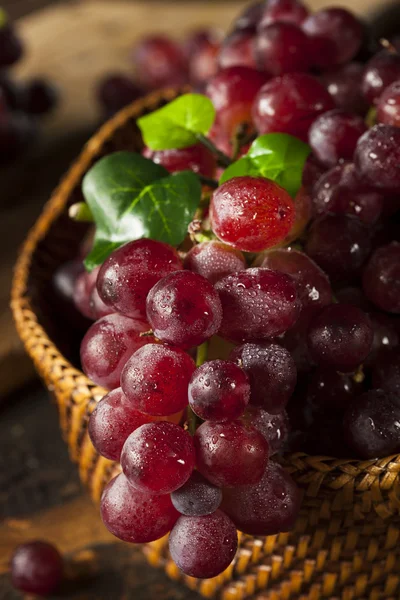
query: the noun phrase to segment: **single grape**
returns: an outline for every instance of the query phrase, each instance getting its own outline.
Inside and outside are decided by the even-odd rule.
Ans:
[[[252,268],[223,278],[215,286],[219,294],[222,305],[223,315],[220,334],[223,338],[238,343],[246,341],[256,341],[276,337],[293,326],[300,312],[300,303],[298,299],[295,284],[291,277],[279,272],[261,268]]]
[[[366,125],[362,117],[345,111],[341,109],[334,109],[323,114],[316,118],[311,127],[309,133],[309,143],[316,157],[320,162],[328,167],[332,167],[341,160],[352,160],[357,142],[360,137],[367,129]]]
[[[335,282],[348,279],[358,274],[369,253],[371,244],[369,231],[363,223],[355,217],[344,215],[328,215],[315,221],[311,227],[305,247],[305,251],[323,270],[329,276],[330,280]]]
[[[368,103],[364,97],[361,88],[364,70],[364,64],[356,62],[350,62],[335,69],[324,72],[322,76],[322,81],[334,100],[337,107],[345,111],[357,114],[364,117],[368,110]]]
[[[255,47],[257,38],[255,33],[252,29],[243,30],[234,31],[225,38],[218,56],[218,65],[220,69],[224,69],[239,66],[255,69],[257,67]]]
[[[361,22],[350,12],[345,9],[335,7],[323,9],[312,14],[308,18],[302,22],[303,31],[311,38],[315,36],[327,39],[334,44],[336,52],[332,62],[330,66],[338,65],[349,61],[356,55],[362,44],[363,38],[363,28]]]
[[[296,250],[286,249],[273,249],[266,253],[261,266],[267,268],[282,272],[292,277],[295,281],[298,297],[303,307],[314,310],[332,303],[332,292],[329,279],[316,263],[312,260],[304,253]]]
[[[365,459],[385,457],[400,451],[400,406],[398,396],[382,390],[370,390],[354,400],[346,412],[343,425],[347,442],[352,449],[360,458]]]
[[[76,280],[84,271],[84,267],[82,261],[78,259],[63,263],[55,272],[53,278],[53,287],[59,297],[68,302],[73,302],[73,296]]]
[[[7,22],[0,27],[0,68],[8,67],[14,64],[20,60],[24,51],[24,47],[22,41],[15,31],[13,25]]]
[[[281,450],[288,437],[290,427],[289,420],[287,413],[283,411],[277,414],[271,414],[262,408],[253,406],[247,408],[245,415],[241,419],[261,433],[268,443],[270,456],[271,456]]]
[[[391,394],[395,394],[400,399],[400,351],[396,347],[395,349],[385,352],[375,363],[372,370],[372,381],[373,387],[382,389]]]
[[[292,530],[300,508],[301,493],[290,476],[280,465],[270,461],[260,481],[256,485],[241,486],[224,490],[222,508],[228,515],[240,531],[252,535],[273,535]]]
[[[393,313],[400,313],[400,243],[393,242],[388,245],[378,248],[373,254],[365,268],[363,274],[363,289],[368,298],[377,306],[381,309]]]
[[[112,115],[139,98],[143,95],[143,91],[128,75],[121,73],[113,73],[107,75],[101,79],[96,88],[96,96],[99,103],[106,115]]]
[[[37,137],[38,129],[35,121],[32,117],[21,112],[13,112],[13,113],[5,115],[0,120],[0,166],[7,165],[20,157],[30,148]]]
[[[312,189],[311,196],[315,215],[319,216],[324,215],[331,211],[331,208],[333,203],[332,199],[335,192],[340,184],[345,166],[344,164],[339,164],[334,166],[324,173],[321,176],[315,183]]]
[[[264,408],[268,413],[276,414],[281,413],[293,392],[296,384],[296,367],[293,359],[286,349],[275,343],[247,343],[233,349],[230,355],[230,359],[236,362],[242,368],[249,378],[251,391],[250,398],[250,404]]]
[[[187,60],[181,47],[174,41],[163,35],[152,35],[144,38],[135,46],[132,53],[132,57],[138,79],[141,85],[147,89],[155,89],[167,86],[177,86],[182,85],[188,81],[187,64]]]
[[[296,323],[279,338],[279,342],[289,351],[295,363],[298,373],[308,373],[314,364],[309,352],[306,339],[309,325],[314,313],[314,310],[302,309]]]
[[[225,423],[206,421],[196,431],[194,439],[196,454],[196,466],[198,470],[205,478],[218,487],[231,487],[257,483],[261,478],[267,465],[269,452],[268,442],[256,429],[240,421],[232,421]]]
[[[63,560],[57,549],[50,543],[43,541],[31,541],[18,546],[12,555],[10,567],[11,571],[11,579],[13,587],[25,593],[43,596],[51,594],[60,586],[63,578]]]
[[[323,368],[317,368],[310,378],[307,392],[307,396],[312,405],[315,409],[324,413],[337,413],[341,414],[347,408],[358,391],[357,386],[351,375],[345,373],[341,373],[331,369]]]
[[[371,351],[366,362],[367,365],[373,365],[381,356],[384,361],[384,356],[391,350],[400,344],[400,334],[397,323],[393,318],[378,312],[374,313],[370,313],[369,317],[371,321],[374,332],[374,337]],[[374,387],[386,387],[383,385],[374,385]]]
[[[190,249],[185,258],[184,263],[184,268],[194,272],[204,277],[214,284],[227,275],[244,270],[246,266],[245,258],[241,251],[218,241],[211,241],[197,244]]]
[[[387,86],[377,101],[377,122],[398,127],[400,126],[400,72],[399,74],[399,80],[393,82],[391,85]]]
[[[315,35],[311,36],[308,36],[308,53],[312,60],[312,66],[316,72],[323,70],[329,70],[333,68],[333,65],[336,65],[337,55],[337,48],[335,43],[329,38],[319,35]]]
[[[143,414],[131,408],[124,395],[120,387],[110,392],[100,400],[89,419],[88,432],[92,442],[98,453],[111,460],[119,461],[123,445],[130,434],[142,425],[151,421],[152,417]]]
[[[143,156],[150,159],[154,162],[163,166],[171,173],[186,170],[191,170],[194,172],[210,178],[214,177],[216,168],[216,160],[211,151],[201,144],[198,144],[184,148],[154,151],[146,147],[143,151]]]
[[[184,46],[185,52],[189,62],[189,78],[192,84],[196,86],[202,86],[206,84],[208,80],[212,78],[218,70],[218,65],[217,61],[221,46],[220,36],[219,31],[213,30],[199,30],[191,33]]]
[[[181,487],[189,478],[194,468],[195,462],[195,455],[192,437],[178,425],[167,422],[154,422],[143,425],[130,434],[123,447],[121,455],[121,467],[130,484],[140,491],[152,494],[167,494]]]
[[[387,87],[395,81],[400,80],[400,58],[399,54],[385,50],[374,55],[366,64],[364,70],[362,84],[362,91],[369,104],[377,104],[381,95]]]
[[[91,303],[91,294],[96,284],[99,268],[97,268],[90,272],[84,271],[75,279],[73,291],[73,302],[78,311],[87,318],[93,320],[94,316],[93,309]]]
[[[185,484],[171,494],[171,499],[174,506],[181,514],[188,516],[194,517],[207,515],[215,512],[220,506],[222,499],[222,493],[221,489],[215,486],[208,481],[197,471],[193,471],[193,473]]]
[[[268,0],[268,2],[264,3],[264,9],[260,19],[259,20],[259,28],[261,29],[275,23],[288,23],[300,26],[308,16],[309,12],[305,5],[299,0]]]
[[[195,414],[204,420],[221,421],[234,420],[242,415],[249,401],[250,395],[250,385],[246,373],[237,365],[231,361],[219,360],[213,360],[205,363],[197,368],[193,374],[189,386],[189,405]]]
[[[265,6],[265,0],[256,0],[247,5],[244,9],[235,20],[233,24],[233,30],[251,30],[255,31],[258,24],[261,18],[263,10]]]
[[[150,290],[157,282],[168,274],[182,269],[182,263],[175,249],[167,244],[149,239],[140,239],[128,243],[114,251],[105,261],[100,269],[97,281],[97,287],[100,297],[106,305],[113,307],[115,311],[127,316],[145,321],[146,309],[146,297]]]
[[[58,93],[55,87],[51,83],[44,79],[36,78],[28,82],[23,89],[22,102],[21,109],[28,114],[41,116],[50,112],[55,108],[58,102]]]
[[[265,84],[258,93],[253,106],[253,120],[260,134],[275,132],[286,133],[298,137],[307,143],[309,128],[316,117],[325,112],[334,108],[334,102],[330,94],[316,78],[305,73],[289,73],[279,77],[276,77]]]
[[[150,291],[147,298],[147,314],[148,320],[156,336],[163,341],[184,348],[188,348],[199,345],[211,337],[219,330],[222,319],[222,308],[218,294],[210,282],[203,277],[189,271],[180,271],[171,274],[159,281]]]
[[[237,127],[243,123],[251,123],[252,120],[251,115],[252,106],[255,98],[260,89],[268,79],[267,75],[252,68],[241,66],[232,66],[232,67],[221,69],[209,82],[206,89],[206,94],[212,101],[217,112],[217,124],[220,130],[227,134],[229,137],[234,134]]]
[[[365,224],[370,226],[375,224],[378,220],[382,213],[385,200],[382,194],[372,189],[361,182],[359,184],[355,183],[354,187],[343,185],[339,185],[333,192],[329,208],[330,212],[337,214],[345,214],[355,216]],[[354,165],[347,165],[350,167],[354,167]]]
[[[204,516],[181,516],[175,525],[169,537],[169,550],[172,558],[179,568],[187,575],[198,578],[212,578],[223,572],[229,566],[235,555],[237,548],[237,531],[231,520],[221,511],[217,510],[212,514]]]
[[[387,125],[379,124],[368,130],[358,141],[355,153],[354,159],[358,173],[365,183],[371,186],[388,193],[396,191],[396,195],[400,190],[400,128]]]
[[[312,321],[308,333],[308,344],[311,355],[318,364],[344,372],[354,371],[357,367],[368,355],[372,347],[373,333],[372,326],[368,316],[359,309],[351,305],[337,304],[332,304],[322,309]]]
[[[88,310],[91,314],[91,318],[97,320],[103,317],[115,312],[113,308],[105,304],[100,297],[96,285],[94,285],[90,293],[89,298],[89,306]]]
[[[149,342],[147,337],[139,335],[146,329],[139,323],[131,319],[118,314],[112,314],[102,318],[94,323],[88,330],[82,341],[80,350],[82,367],[87,376],[95,383],[108,389],[114,389],[120,387],[120,375],[125,364],[134,351]]]
[[[158,416],[167,416],[183,410],[188,405],[188,385],[195,368],[195,364],[192,358],[185,352],[177,348],[173,348],[163,345],[150,343],[137,350],[126,363],[121,375],[121,386],[129,403],[134,409],[147,414]]]
[[[233,178],[224,183],[214,191],[211,199],[210,214],[211,227],[218,238],[238,249],[250,252],[257,252],[273,246],[284,239],[290,231],[294,223],[295,217],[295,209],[293,201],[287,192],[280,186],[271,180],[260,177],[241,176]]]
[[[260,28],[256,39],[255,48],[255,54],[258,67],[274,76],[281,75],[287,73],[308,71],[311,65],[311,53],[309,52],[308,39],[301,29],[294,24],[286,22],[277,22],[261,28]]]
[[[101,500],[100,509],[102,520],[107,529],[116,537],[126,542],[135,543],[147,543],[161,538],[171,530],[179,516],[171,501],[170,495],[154,495],[140,491],[132,487],[123,473],[111,480],[104,490]]]
[[[311,198],[309,193],[304,186],[301,186],[294,199],[295,211],[295,219],[291,229],[285,238],[280,244],[285,247],[300,237],[305,231],[313,215],[313,208]]]
[[[23,93],[23,89],[21,85],[10,77],[8,75],[6,72],[0,72],[0,89],[5,100],[7,107],[12,110],[18,110],[21,106],[22,97]]]

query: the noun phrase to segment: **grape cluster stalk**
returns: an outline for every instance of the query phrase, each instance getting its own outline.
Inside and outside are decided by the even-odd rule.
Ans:
[[[170,552],[178,567],[189,576],[210,579],[229,567],[237,548],[237,531],[263,536],[291,530],[300,510],[301,492],[278,460],[283,451],[300,451],[361,460],[400,453],[400,57],[392,46],[375,52],[366,27],[349,10],[332,7],[312,13],[300,0],[268,0],[252,4],[235,22],[226,40],[216,41],[211,32],[197,32],[182,46],[158,36],[145,39],[134,52],[138,79],[146,89],[191,80],[212,102],[217,116],[206,138],[186,147],[156,150],[146,147],[142,154],[171,173],[191,170],[203,179],[203,198],[184,242],[177,248],[157,239],[134,239],[115,250],[91,274],[79,268],[80,259],[63,267],[54,280],[60,297],[72,301],[80,313],[92,321],[81,344],[81,364],[91,380],[109,390],[90,416],[89,435],[98,453],[121,464],[122,472],[106,486],[100,505],[104,525],[116,536],[133,544],[153,541],[169,533]],[[295,194],[287,190],[296,157],[268,172],[244,172],[219,183],[227,164],[251,155],[252,139],[267,134],[285,134],[307,143],[311,149]],[[119,81],[125,100],[135,94]],[[113,86],[102,89],[103,98],[113,98]]]

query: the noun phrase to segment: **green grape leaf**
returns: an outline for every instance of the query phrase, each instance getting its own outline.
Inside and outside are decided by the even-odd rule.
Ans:
[[[275,181],[285,189],[294,198],[301,185],[303,169],[306,160],[311,151],[309,146],[297,138],[287,134],[279,133],[270,133],[258,137],[252,144],[247,154],[228,167],[221,176],[220,184],[234,177],[247,175],[257,177],[264,177]]]
[[[85,266],[89,271],[104,262],[111,252],[126,242],[145,237],[165,242],[175,246],[179,245],[186,236],[188,226],[192,219],[201,199],[201,184],[197,175],[190,171],[185,171],[169,174],[167,170],[138,154],[129,152],[117,152],[101,159],[88,171],[83,181],[83,193],[96,225],[96,230],[93,248],[85,260]]]
[[[141,131],[144,143],[153,150],[159,150],[183,148],[195,144],[197,140],[197,135],[204,135],[208,133],[215,119],[215,110],[210,98],[200,94],[186,94],[181,96],[159,109],[138,119],[137,123]]]

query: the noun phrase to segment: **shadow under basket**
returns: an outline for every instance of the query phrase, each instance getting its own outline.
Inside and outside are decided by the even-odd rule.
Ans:
[[[169,557],[167,538],[146,545],[144,549],[150,564],[164,568],[167,574],[206,596],[232,600],[254,597],[260,600],[332,598],[346,600],[355,598],[376,599],[400,599],[400,491],[399,484],[400,456],[364,461],[340,459],[296,453],[283,457],[284,465],[304,491],[302,510],[293,532],[266,537],[256,537],[240,534],[238,552],[233,562],[226,571],[214,579],[200,580],[184,576]],[[12,291],[12,308],[18,332],[39,374],[58,403],[60,423],[72,460],[79,464],[80,477],[89,490],[94,501],[98,503],[104,486],[119,469],[119,465],[99,456],[94,449],[87,434],[88,416],[106,391],[94,384],[72,363],[82,332],[73,329],[62,311],[52,289],[53,273],[60,265],[76,256],[86,228],[70,220],[67,213],[69,205],[81,200],[81,181],[86,172],[97,159],[109,153],[120,150],[140,151],[143,143],[135,121],[138,117],[154,110],[176,97],[182,90],[168,90],[150,95],[126,108],[105,124],[88,143],[45,207],[42,214],[26,239],[16,265]]]

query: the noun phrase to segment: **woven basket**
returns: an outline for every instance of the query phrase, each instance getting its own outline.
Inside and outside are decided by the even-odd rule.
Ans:
[[[364,461],[338,459],[297,453],[285,456],[284,464],[304,491],[304,499],[300,516],[292,533],[266,537],[240,535],[239,548],[235,560],[225,572],[212,580],[198,580],[182,575],[170,558],[166,538],[145,546],[145,551],[150,564],[164,568],[170,578],[179,579],[205,596],[233,600],[255,597],[261,600],[335,598],[345,600],[356,598],[381,599],[400,599],[400,493],[399,482],[400,456]],[[84,232],[84,226],[70,221],[67,215],[67,206],[82,199],[80,189],[82,178],[88,169],[99,157],[117,150],[139,150],[143,144],[135,122],[138,117],[161,106],[178,95],[182,90],[153,94],[125,109],[111,120],[90,140],[45,207],[41,216],[27,237],[16,265],[12,291],[12,309],[19,334],[40,375],[58,404],[61,427],[73,461],[78,463],[81,478],[95,501],[99,501],[103,487],[120,467],[96,454],[87,434],[88,416],[106,390],[96,386],[73,364],[81,332],[74,332],[60,311],[51,286],[52,275],[58,266],[75,256]]]

